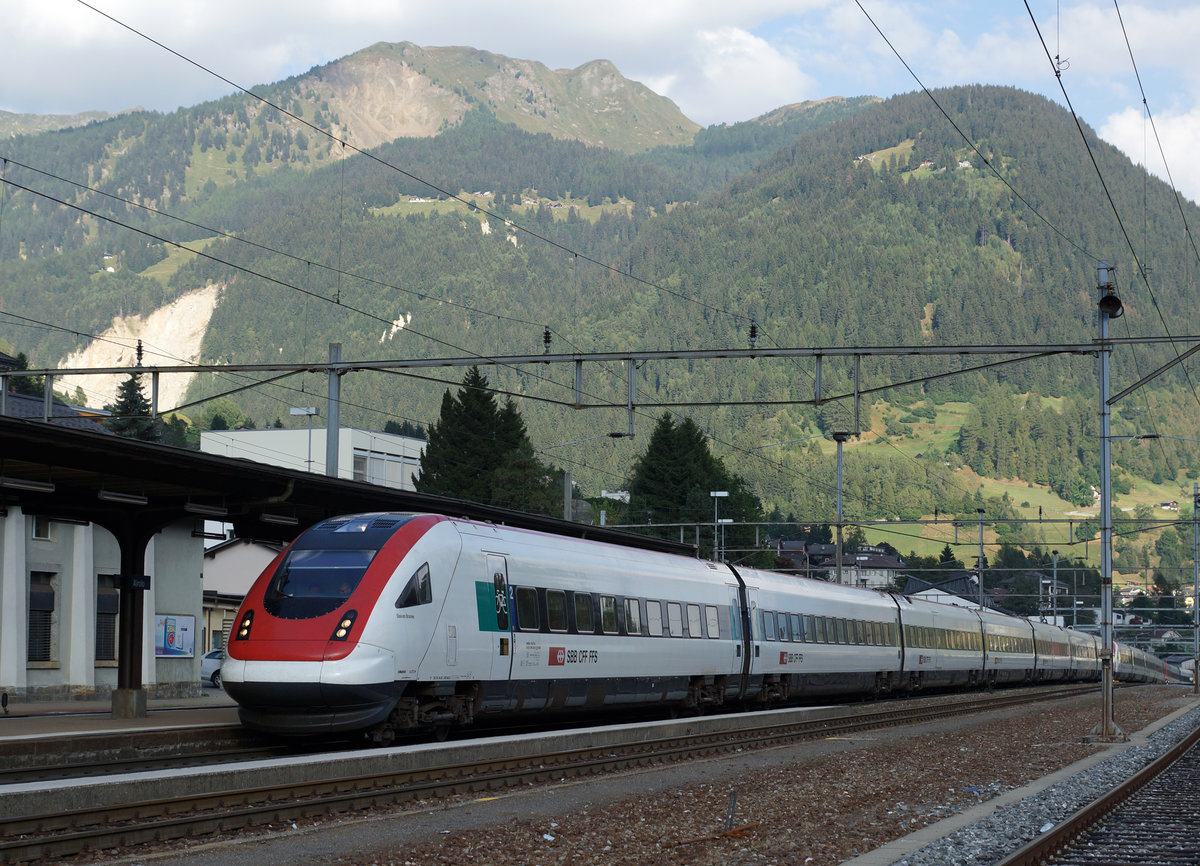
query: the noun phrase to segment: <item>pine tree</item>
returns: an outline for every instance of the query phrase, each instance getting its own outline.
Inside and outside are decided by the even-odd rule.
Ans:
[[[133,372],[127,380],[120,385],[116,402],[103,407],[111,416],[104,421],[104,426],[117,435],[146,441],[157,442],[160,438],[159,422],[152,416],[150,404],[142,390],[140,372]]]
[[[511,399],[501,408],[488,388],[487,380],[476,366],[465,373],[462,388],[456,393],[444,392],[439,419],[428,428],[426,446],[419,475],[414,481],[417,491],[544,514],[556,513],[560,506],[555,490],[555,476],[561,476],[537,459],[524,423]]]
[[[728,492],[718,507],[720,516],[739,522],[762,520],[761,503],[748,490],[744,479],[728,470],[721,459],[711,453],[705,435],[690,417],[676,424],[667,413],[657,423],[644,454],[635,461],[628,488],[630,493],[630,513],[635,522],[711,524],[714,518],[713,491]],[[754,529],[732,525],[725,531],[726,550],[744,549],[753,545]],[[711,554],[715,545],[711,536],[701,540]],[[662,537],[673,536],[676,529],[651,531]]]

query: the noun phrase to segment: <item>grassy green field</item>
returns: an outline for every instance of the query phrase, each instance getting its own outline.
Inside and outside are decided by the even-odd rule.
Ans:
[[[142,271],[140,275],[152,279],[156,280],[165,285],[170,278],[185,264],[195,258],[195,253],[176,247],[170,247],[166,258]],[[203,249],[214,243],[218,239],[214,237],[188,242],[190,246]]]
[[[951,449],[970,409],[969,403],[955,402],[936,406],[936,418],[913,420],[907,409],[880,402],[872,407],[873,427],[855,447],[897,449],[910,456],[925,453],[943,453]],[[964,467],[954,473],[961,487],[969,491],[980,490],[986,498],[1008,496],[1020,518],[1032,521],[1081,520],[1098,517],[1099,502],[1082,508],[1062,499],[1046,486],[1033,484],[1020,479],[984,479]],[[1181,474],[1177,479],[1158,484],[1139,478],[1132,479],[1131,492],[1113,497],[1114,520],[1131,517],[1135,508],[1146,505],[1151,508],[1151,519],[1160,521],[1179,519],[1179,513],[1162,509],[1161,503],[1176,500],[1182,503],[1191,501],[1191,482]],[[886,541],[904,554],[934,555],[955,538],[952,523],[932,525],[893,524],[885,526],[864,527],[864,533],[871,542]],[[1098,539],[1086,544],[1071,539],[1072,524],[1030,524],[1029,537],[1073,557],[1079,556],[1098,568],[1100,553]],[[908,417],[906,424],[911,432],[890,438],[887,446],[870,441],[883,435],[888,417],[893,420]],[[975,524],[962,524],[957,535],[960,542],[977,538]],[[994,551],[996,540],[994,532],[985,523],[985,548]],[[1152,544],[1158,531],[1149,531],[1139,540],[1139,544]],[[831,454],[836,447],[833,442],[820,440],[823,451]],[[1043,397],[1043,405],[1058,408],[1062,401]],[[1135,577],[1116,574],[1117,583],[1132,581]]]

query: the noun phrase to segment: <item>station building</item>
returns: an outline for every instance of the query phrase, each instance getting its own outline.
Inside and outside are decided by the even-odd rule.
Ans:
[[[21,491],[37,493],[38,480],[7,476],[0,461],[0,689],[12,697],[51,700],[79,697],[108,697],[117,684],[117,642],[121,551],[115,535],[95,522],[56,515],[56,509],[32,508],[16,499]],[[161,529],[147,543],[142,573],[149,578],[143,604],[141,680],[159,696],[195,694],[199,675],[194,640],[202,595],[201,572],[202,540],[192,534],[196,520],[182,519]],[[48,423],[58,427],[111,436],[87,411],[53,400]],[[46,413],[44,400],[9,392],[5,397],[6,416],[40,422]]]

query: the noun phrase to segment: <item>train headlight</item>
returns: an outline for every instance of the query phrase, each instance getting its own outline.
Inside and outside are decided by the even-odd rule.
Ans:
[[[356,610],[350,610],[345,612],[339,621],[330,639],[336,641],[345,641],[348,637],[351,628],[357,616]]]
[[[236,640],[247,640],[249,636],[253,620],[253,610],[247,610],[241,619],[237,627],[236,636]]]

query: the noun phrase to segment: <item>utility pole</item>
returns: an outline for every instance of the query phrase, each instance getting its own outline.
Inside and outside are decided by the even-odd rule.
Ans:
[[[1193,552],[1194,574],[1193,619],[1194,666],[1193,671],[1193,695],[1200,695],[1200,513],[1200,483],[1194,482],[1193,487]]]
[[[1091,734],[1098,740],[1108,742],[1127,740],[1126,734],[1115,724],[1113,701],[1113,618],[1112,595],[1112,524],[1110,430],[1109,379],[1112,345],[1109,341],[1109,320],[1123,315],[1123,306],[1116,294],[1113,273],[1106,262],[1102,261],[1097,272],[1099,324],[1099,349],[1098,354],[1099,376],[1101,499],[1101,620],[1102,718]]]
[[[979,516],[978,565],[977,569],[979,588],[979,607],[981,611],[985,608],[984,598],[984,591],[983,580],[984,572],[983,521],[984,509],[981,508],[976,510]]]
[[[834,432],[832,435],[836,443],[836,581],[840,586],[843,581],[843,498],[842,494],[843,486],[843,444],[852,434],[848,432]]]
[[[1055,625],[1058,625],[1057,620],[1057,573],[1058,551],[1053,549],[1052,588],[1051,586],[1052,600],[1052,615]]]
[[[721,556],[718,533],[719,529],[718,513],[719,499],[729,497],[729,491],[710,491],[710,495],[713,499],[714,503],[714,510],[713,559],[716,561],[721,561]]]

